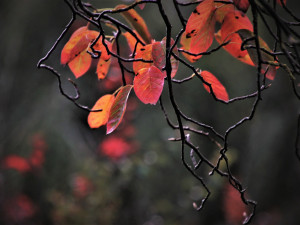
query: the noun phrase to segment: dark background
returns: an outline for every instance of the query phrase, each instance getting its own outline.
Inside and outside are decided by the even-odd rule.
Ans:
[[[0,157],[1,161],[0,180],[0,224],[8,225],[13,224],[67,224],[71,225],[114,224],[162,225],[225,224],[237,224],[244,208],[235,192],[227,187],[227,180],[217,176],[207,178],[207,184],[213,193],[204,210],[199,213],[193,209],[192,203],[200,201],[205,193],[200,184],[186,171],[180,160],[180,145],[166,140],[177,135],[167,125],[158,106],[142,105],[132,92],[131,97],[135,109],[129,112],[128,121],[115,133],[124,135],[131,127],[133,131],[127,139],[135,152],[116,160],[102,154],[100,145],[106,140],[104,127],[93,131],[88,126],[86,120],[88,113],[78,108],[60,94],[56,78],[48,71],[36,68],[37,63],[48,51],[71,17],[71,13],[64,1],[13,0],[0,2],[0,125]],[[299,186],[300,164],[295,155],[297,116],[299,112],[299,102],[293,94],[287,74],[279,71],[271,87],[265,92],[253,120],[244,124],[230,135],[228,156],[230,160],[234,174],[239,177],[247,189],[247,195],[258,202],[257,214],[252,223],[261,225],[292,224],[299,224],[300,198]],[[222,133],[230,126],[249,114],[253,101],[249,100],[227,106],[220,103],[216,103],[199,82],[191,82],[175,87],[175,94],[182,109],[190,115],[202,122],[210,124]],[[241,63],[231,57],[225,51],[221,50],[215,54],[202,58],[198,64],[200,69],[212,71],[227,88],[230,98],[254,92],[256,83],[255,78],[255,69]],[[4,168],[4,160],[11,155],[17,155],[24,158],[29,158],[33,150],[40,142],[45,152],[42,166],[25,172]],[[92,68],[85,76],[76,80],[82,93],[81,103],[92,106],[97,99],[105,93]],[[165,29],[154,5],[147,5],[142,13],[154,38],[160,41],[164,36]],[[59,63],[61,49],[72,33],[68,33],[47,62],[64,75],[64,86],[72,95],[73,91],[67,81],[68,77],[75,79],[67,67],[62,67]],[[218,155],[218,149],[209,145],[205,139],[194,140],[213,162]],[[179,22],[170,1],[165,1],[167,12],[174,24]],[[91,1],[99,8],[113,7],[121,1],[100,1]],[[178,79],[189,76],[191,72],[181,67],[177,75]],[[288,5],[297,13],[299,9],[295,1],[288,1]],[[72,28],[73,30],[86,23],[79,19]],[[188,17],[192,7],[186,9],[185,16]],[[163,99],[167,99],[167,94],[164,90]],[[179,27],[174,25],[174,30],[178,32]],[[84,193],[79,192],[83,186]]]

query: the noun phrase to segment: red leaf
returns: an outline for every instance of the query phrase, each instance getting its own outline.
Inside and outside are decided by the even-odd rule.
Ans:
[[[27,160],[27,159],[24,158],[16,155],[10,155],[5,158],[4,159],[2,163],[2,167],[6,169],[14,169],[22,173],[25,173],[30,171],[31,169],[31,167]]]
[[[181,36],[181,40],[182,48],[187,51],[194,54],[198,54],[206,51],[211,45],[213,41],[216,20],[214,15],[215,9],[214,5],[214,1],[210,0],[205,0],[197,6],[188,20],[185,33]],[[196,56],[189,55],[184,53],[184,55],[189,61],[194,62],[203,56],[202,55]]]
[[[252,66],[254,66],[254,65],[249,55],[250,54],[247,54],[243,56],[242,56],[243,54],[238,53],[242,50],[238,49],[240,50],[236,49],[233,49],[229,47],[224,46],[223,48],[229,53],[237,59],[244,63],[248,64]],[[216,33],[215,34],[215,38],[219,44],[221,44],[223,43],[221,39],[221,30],[220,30]],[[235,57],[235,55],[237,55],[240,57]],[[233,38],[234,40],[234,37]]]
[[[235,12],[236,10],[233,4],[216,3],[215,4],[216,11],[215,13],[216,21],[220,23],[222,23],[227,13],[231,12]]]
[[[101,58],[100,58],[97,65],[97,72],[96,72],[98,76],[98,79],[104,79],[106,76],[108,72],[111,62],[111,60],[109,59],[105,60]]]
[[[101,110],[103,111],[95,112],[90,112],[88,116],[88,123],[91,128],[98,128],[103,125],[105,125],[108,121],[110,110],[113,103],[115,99],[114,95],[112,95],[108,94],[101,97],[95,104],[92,109],[93,110],[103,109]]]
[[[133,35],[128,32],[124,32],[126,33],[122,33],[126,39],[128,44],[131,51],[132,52],[133,52],[137,41]],[[143,46],[139,43],[138,42],[137,49],[138,49],[142,47]],[[143,40],[137,33],[136,35],[142,40]]]
[[[225,88],[215,76],[211,73],[207,71],[203,71],[202,70],[201,75],[205,81],[211,85],[213,92],[217,98],[221,100],[228,101],[229,99],[227,92]],[[205,89],[210,93],[210,89],[209,86],[203,83]]]
[[[151,68],[147,68],[141,69],[134,79],[134,90],[138,98],[145,104],[156,104],[162,92],[164,83],[164,79],[165,75],[156,67],[154,66],[149,67]]]
[[[121,12],[121,14],[127,21],[137,32],[143,39],[146,43],[150,44],[152,39],[150,33],[144,20],[134,9],[132,9],[125,11]],[[114,8],[118,10],[121,9],[126,8],[129,6],[123,5],[122,4],[117,6]]]
[[[233,0],[235,6],[240,10],[244,12],[246,12],[248,9],[250,4],[248,0]]]
[[[118,126],[122,120],[123,117],[125,112],[128,98],[131,90],[133,86],[131,85],[122,86],[116,97],[111,107],[109,114],[109,118],[107,124],[107,132],[105,133],[109,134],[113,132]]]
[[[205,0],[199,4],[192,13],[188,20],[186,27],[186,34],[187,38],[191,37],[195,35],[201,31],[204,26],[205,28],[205,26],[207,22],[214,10],[214,0]]]

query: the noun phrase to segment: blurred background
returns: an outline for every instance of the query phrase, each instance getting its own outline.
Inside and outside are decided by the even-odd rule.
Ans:
[[[208,168],[203,168],[206,182],[212,193],[204,210],[197,212],[193,207],[193,202],[199,203],[206,194],[200,183],[191,176],[181,163],[180,144],[166,141],[171,137],[177,137],[177,133],[169,128],[158,105],[143,105],[132,92],[124,120],[118,129],[112,134],[105,137],[105,128],[91,130],[87,123],[87,112],[78,108],[60,94],[56,77],[49,72],[36,67],[38,60],[45,55],[71,18],[71,13],[64,1],[12,0],[0,2],[0,43],[1,47],[0,66],[0,224],[7,225],[162,225],[192,225],[209,224],[213,225],[240,224],[247,209],[241,202],[238,193],[229,186],[227,180],[217,175],[208,178]],[[293,94],[287,74],[279,71],[271,87],[264,92],[255,117],[230,134],[228,155],[234,172],[247,189],[247,196],[258,202],[257,213],[252,224],[265,225],[300,224],[299,214],[300,210],[300,164],[295,155],[297,116],[299,112],[299,102]],[[175,86],[175,95],[182,110],[188,115],[213,126],[221,133],[250,112],[253,99],[228,105],[216,103],[198,81]],[[203,70],[209,70],[224,84],[231,98],[255,92],[255,69],[240,63],[221,49],[216,54],[201,58],[197,66]],[[87,74],[76,81],[81,92],[81,103],[91,107],[98,98],[106,93],[112,93],[118,87],[120,75],[116,67],[111,68],[107,80],[99,82],[93,66]],[[50,65],[63,74],[63,85],[69,94],[75,94],[66,79],[75,79],[68,68],[60,65],[60,51],[74,30],[86,23],[79,18],[46,63]],[[148,4],[142,13],[153,37],[158,41],[164,37],[165,29],[154,5]],[[193,140],[213,162],[218,158],[218,149],[206,139],[192,136]],[[167,12],[174,25],[174,38],[180,27],[170,0],[166,0]],[[99,8],[113,7],[117,4],[131,1],[99,0],[90,2]],[[181,65],[176,78],[180,79],[192,74]],[[300,8],[295,1],[288,1],[288,6],[298,13]],[[182,11],[187,18],[193,7],[187,7]],[[163,99],[167,101],[168,95],[164,90]],[[166,103],[167,110],[172,114],[170,106]]]

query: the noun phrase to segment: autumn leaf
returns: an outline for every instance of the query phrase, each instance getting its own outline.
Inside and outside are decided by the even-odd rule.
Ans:
[[[125,11],[121,12],[121,14],[131,26],[131,27],[137,31],[137,32],[143,39],[147,44],[151,43],[152,39],[150,33],[144,20],[134,9],[132,9]],[[121,4],[122,5],[118,5],[114,8],[117,10],[123,9],[128,7],[128,6]]]
[[[214,14],[215,12],[214,1],[210,0],[205,0],[197,6],[188,20],[185,32],[181,37],[181,41],[180,42],[184,50],[194,54],[198,54],[206,51],[211,45],[213,41],[216,20]],[[189,61],[194,62],[203,56],[201,55],[197,56],[193,56],[186,53],[183,54]]]
[[[137,59],[141,59],[149,61],[151,61],[153,60],[152,55],[152,44],[148,44],[148,45],[143,46],[137,49],[136,54],[134,58]],[[140,69],[147,68],[152,67],[150,66],[154,63],[139,61],[134,61],[133,64],[133,69],[136,75]]]
[[[233,0],[234,5],[240,10],[244,12],[246,12],[248,9],[250,4],[248,0]]]
[[[101,52],[101,55],[98,62],[97,67],[96,74],[97,72],[98,79],[104,79],[106,76],[110,66],[111,60],[110,61],[111,56],[107,51],[107,50],[103,43],[102,42],[102,38],[100,38],[95,45],[94,49]],[[109,51],[112,51],[112,43],[106,40],[105,39],[105,44],[106,44]]]
[[[111,63],[111,59],[103,60],[105,59],[100,58],[97,65],[97,69],[96,74],[97,72],[98,79],[103,79],[105,78],[107,74]]]
[[[128,44],[131,51],[132,52],[133,52],[137,42],[136,38],[130,33],[128,32],[124,32],[122,33],[123,35],[126,39]],[[138,42],[136,49],[138,49],[142,47],[143,46],[139,43]],[[139,39],[144,40],[137,34],[135,35],[137,35]]]
[[[72,61],[74,58],[78,56],[81,52],[86,51],[90,43],[97,37],[99,33],[95,31],[89,30],[88,30],[86,26],[80,28],[76,30],[65,45],[61,53],[61,64],[65,65]]]
[[[217,98],[224,101],[228,101],[229,99],[227,92],[225,88],[215,76],[211,73],[207,71],[202,71],[201,74],[202,78],[208,83],[211,84],[212,89],[214,94],[216,97]],[[209,86],[203,83],[204,87],[206,90],[206,91],[210,93],[210,89]]]
[[[134,90],[138,98],[145,104],[156,104],[162,92],[164,83],[164,79],[165,75],[156,67],[153,65],[149,68],[145,68],[141,69],[135,77],[134,80]]]
[[[88,116],[88,123],[91,129],[92,128],[98,128],[103,125],[105,125],[108,121],[110,110],[113,103],[115,99],[115,96],[110,94],[108,94],[103,96],[95,103],[95,104],[92,109],[93,110],[97,110],[102,109],[102,111],[96,112],[90,112]]]
[[[205,0],[199,4],[194,10],[188,20],[186,27],[186,37],[189,38],[193,36],[194,36],[201,31],[203,27],[205,27],[207,22],[211,16],[215,8],[214,7],[214,0]]]
[[[172,70],[171,74],[171,78],[174,78],[177,72],[179,66],[179,62],[175,57],[171,55],[171,58],[170,56]],[[160,41],[163,51],[161,53],[163,54],[158,57],[163,57],[164,59],[164,63],[163,65],[159,65],[165,67],[166,51],[166,37],[164,37],[161,42]],[[175,46],[172,51],[174,54],[178,56],[179,54],[177,46]],[[153,47],[152,51],[153,59],[154,63],[156,60],[158,55],[154,53],[153,49],[154,49],[154,45]],[[176,42],[172,39],[171,38],[170,44],[172,47],[175,43]],[[162,70],[162,68],[158,67],[159,68]]]
[[[118,127],[122,120],[125,112],[128,98],[131,90],[133,86],[131,85],[127,85],[122,87],[121,88],[116,96],[114,101],[111,107],[107,124],[107,129],[106,134],[110,134],[111,133]]]
[[[229,47],[224,46],[223,48],[230,54],[234,57],[242,62],[252,66],[254,66],[254,65],[248,53],[243,56],[242,55],[244,54],[239,53],[243,50],[239,49],[233,49]],[[218,32],[214,34],[215,36],[216,41],[220,44],[224,44],[223,43],[221,39],[221,30],[218,31]],[[231,40],[232,41],[234,41],[235,37],[234,35]],[[240,57],[235,57],[237,55]]]
[[[89,69],[91,65],[92,59],[90,54],[85,51],[83,51],[71,61],[68,64],[69,67],[76,78],[78,78],[85,74]]]
[[[258,65],[258,61],[257,52],[256,48],[247,48],[248,45],[249,46],[256,46],[255,44],[255,40],[250,40],[246,42],[245,48],[246,48],[253,62],[256,66]],[[263,64],[261,65],[262,69],[261,73],[265,74],[268,79],[273,80],[274,80],[276,72],[276,67],[268,64]],[[261,50],[260,49],[261,60],[265,62],[277,63],[273,56]],[[250,31],[245,29],[242,29],[238,31],[238,33],[243,40],[249,39],[249,38],[254,37],[254,33]],[[264,49],[269,52],[272,53],[272,51],[263,39],[259,37],[259,44],[261,49]]]
[[[22,173],[25,173],[30,171],[31,169],[31,167],[27,160],[27,159],[24,158],[20,156],[14,155],[10,155],[6,157],[5,157],[3,161],[1,166],[6,169],[13,169],[18,171]]]
[[[235,12],[236,10],[233,4],[226,4],[217,2],[216,4],[215,2],[215,9],[216,7],[215,16],[217,22],[222,23],[227,13],[231,12]]]

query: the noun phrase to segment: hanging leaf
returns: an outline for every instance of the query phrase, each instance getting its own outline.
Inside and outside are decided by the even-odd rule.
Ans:
[[[137,31],[137,32],[143,39],[147,44],[151,43],[152,39],[150,33],[144,20],[134,9],[132,9],[125,11],[121,12],[121,14],[127,21],[131,26],[131,27]],[[123,9],[128,7],[128,6],[121,4],[122,5],[118,5],[114,8],[117,10]]]
[[[104,125],[108,122],[109,114],[111,107],[115,99],[115,96],[110,94],[102,96],[99,100],[98,98],[98,100],[93,107],[92,110],[97,110],[102,109],[102,111],[96,112],[90,112],[88,116],[88,123],[91,129],[92,128],[98,128],[103,125]]]
[[[215,2],[215,9],[216,7],[215,16],[217,22],[222,23],[227,13],[231,12],[235,12],[236,10],[236,9],[233,4],[226,4],[217,2],[216,4]]]
[[[133,86],[131,85],[127,85],[122,87],[115,98],[115,99],[111,107],[107,124],[107,129],[106,134],[109,134],[113,132],[119,125],[123,118],[126,108],[128,98],[131,90]]]
[[[149,61],[151,61],[153,60],[152,55],[152,44],[148,44],[148,45],[143,46],[137,49],[135,57],[135,59],[141,59]],[[134,61],[133,64],[133,69],[136,75],[140,69],[147,68],[152,67],[150,66],[154,63],[150,63],[141,61]]]
[[[249,56],[247,56],[247,51],[243,50],[241,50],[242,39],[240,37],[236,32],[241,29],[246,29],[252,31],[253,31],[253,27],[248,17],[243,13],[239,11],[234,11],[236,12],[231,12],[227,13],[224,19],[220,30],[221,42],[222,43],[229,41],[230,41],[229,44],[225,45],[224,48],[227,51],[234,57],[250,65],[254,65],[251,61]]]
[[[69,40],[65,45],[61,53],[61,64],[66,65],[64,64],[68,64],[71,61],[83,51],[86,51],[91,42],[97,37],[99,33],[95,31],[89,30],[88,31],[86,26],[80,28],[75,31]]]
[[[217,98],[224,101],[228,101],[229,99],[227,92],[225,88],[215,76],[211,73],[207,71],[203,71],[202,70],[201,75],[205,81],[211,85],[213,92]],[[209,86],[203,83],[204,87],[206,90],[206,91],[210,93],[210,89]]]
[[[111,59],[103,60],[105,59],[100,58],[97,65],[97,69],[96,74],[97,72],[98,79],[103,79],[105,78],[107,74],[111,63]]]
[[[201,31],[203,27],[205,27],[207,22],[211,16],[215,8],[214,7],[214,0],[205,0],[199,4],[192,13],[188,20],[186,27],[186,37],[189,38],[193,36],[194,36]]]
[[[233,49],[229,47],[224,46],[223,48],[230,54],[234,57],[242,62],[252,66],[254,66],[254,64],[251,59],[248,53],[243,56],[242,55],[244,54],[238,53],[243,50],[237,49]],[[224,44],[223,43],[221,39],[221,30],[219,30],[216,34],[215,32],[215,37],[216,41],[220,44]],[[232,37],[234,38],[230,40],[234,40],[235,37]],[[237,55],[240,57],[235,57]]]
[[[247,46],[256,46],[255,44],[255,40],[253,40],[254,35],[251,31],[244,29],[238,31],[238,33],[243,40],[245,40],[251,38],[253,38],[247,42],[245,46],[247,49]],[[262,69],[261,72],[262,74],[266,73],[266,77],[271,80],[274,80],[276,72],[276,67],[268,64],[263,64],[261,65]],[[261,50],[260,49],[261,60],[265,62],[276,63],[276,61],[273,56],[272,56]],[[256,66],[258,65],[258,61],[257,52],[256,48],[248,48],[247,50],[253,62]],[[263,39],[259,37],[259,44],[261,49],[264,49],[272,54],[272,50],[271,50]]]
[[[85,74],[89,69],[91,65],[92,59],[90,54],[85,51],[82,51],[80,54],[67,64],[76,78],[78,78]]]
[[[110,59],[111,56],[104,45],[102,39],[102,38],[101,36],[94,46],[94,48],[96,51],[100,51],[101,53],[100,58],[104,59],[102,60],[106,60]],[[111,52],[112,50],[112,43],[106,40],[105,39],[105,44],[106,44],[109,51]]]
[[[165,75],[156,67],[154,65],[149,68],[145,68],[140,70],[134,79],[134,90],[138,98],[145,104],[156,104],[162,92],[164,83],[164,79]]]
[[[124,32],[126,33],[122,33],[123,35],[126,39],[128,44],[131,51],[132,52],[133,52],[136,45],[137,41],[134,36],[130,33],[128,32]],[[138,49],[142,47],[143,46],[139,43],[138,43],[136,48]],[[137,33],[136,35],[142,40],[143,40]]]
[[[250,4],[248,0],[233,0],[234,5],[240,10],[244,12],[247,12],[248,9]]]
[[[185,33],[181,36],[181,40],[180,42],[184,50],[194,54],[198,54],[206,51],[211,45],[213,41],[215,25],[216,20],[214,15],[215,11],[214,2],[213,0],[205,0],[197,6],[189,18],[186,28]],[[184,52],[184,55],[189,61],[194,62],[203,56],[202,55],[196,56],[189,55]]]

